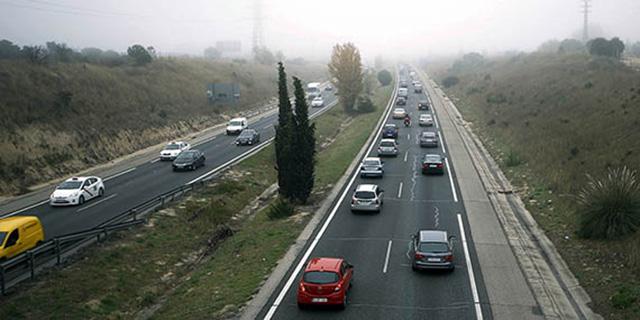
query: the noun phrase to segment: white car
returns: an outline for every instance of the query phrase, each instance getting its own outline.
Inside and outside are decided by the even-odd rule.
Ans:
[[[60,206],[81,205],[85,202],[93,198],[100,197],[104,195],[105,190],[103,182],[101,178],[93,176],[87,177],[74,177],[69,179],[58,185],[50,197],[50,206]]]
[[[407,114],[405,109],[403,108],[395,108],[392,115],[393,119],[403,119],[406,115]]]
[[[429,114],[421,114],[419,118],[419,125],[422,126],[433,126],[434,122],[432,116]]]
[[[190,144],[182,141],[175,141],[167,144],[164,148],[160,153],[160,158],[162,161],[169,160],[173,160],[182,152],[190,149]]]
[[[313,99],[311,103],[311,107],[322,107],[324,105],[324,101],[322,97],[317,97]]]
[[[242,131],[248,127],[248,123],[247,118],[243,117],[239,118],[235,118],[230,120],[226,128],[226,134],[229,135],[236,134],[236,135],[241,133]]]

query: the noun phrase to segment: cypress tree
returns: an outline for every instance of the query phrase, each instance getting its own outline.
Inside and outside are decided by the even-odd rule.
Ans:
[[[300,203],[305,203],[309,197],[313,188],[315,175],[314,176],[315,158],[315,124],[310,123],[308,113],[308,106],[303,86],[299,78],[293,77],[295,104],[295,111],[293,125],[293,141],[292,147],[295,170],[292,171],[292,175],[296,177],[292,182],[292,186],[293,198]]]
[[[275,127],[276,134],[275,139],[276,166],[278,173],[278,177],[279,193],[290,199],[293,188],[291,187],[292,175],[292,142],[293,138],[294,122],[291,103],[289,98],[286,75],[283,63],[279,61],[278,66],[279,79],[278,82],[279,111],[278,118],[278,123]]]

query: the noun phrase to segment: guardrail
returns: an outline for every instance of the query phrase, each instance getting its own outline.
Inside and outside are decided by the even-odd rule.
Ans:
[[[147,214],[162,208],[169,203],[200,187],[205,185],[211,180],[215,178],[226,168],[258,152],[268,145],[274,139],[272,138],[231,161],[222,165],[216,170],[202,179],[173,189],[139,204],[132,208],[115,216],[93,228],[57,237],[41,244],[36,247],[10,259],[0,263],[0,294],[5,295],[7,290],[28,279],[34,279],[36,275],[48,268],[60,265],[67,259],[83,248],[97,241],[101,241],[113,232],[126,229],[145,222],[145,218]],[[334,102],[321,110],[309,117],[313,119],[319,116],[331,108],[337,102]]]

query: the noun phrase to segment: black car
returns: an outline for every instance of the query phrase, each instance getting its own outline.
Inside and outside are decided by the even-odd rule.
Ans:
[[[181,152],[173,162],[172,166],[174,171],[185,170],[195,170],[199,167],[204,166],[205,162],[205,158],[204,153],[195,149],[191,149],[193,150],[189,150]]]
[[[430,105],[428,100],[422,100],[418,102],[418,109],[421,110],[429,110],[429,107]]]
[[[406,105],[406,98],[404,97],[398,97],[396,103],[396,105],[402,106]]]
[[[241,133],[236,139],[235,143],[240,146],[241,145],[252,145],[258,143],[260,140],[260,135],[256,130],[252,129],[246,129],[241,132]]]
[[[394,124],[386,124],[383,129],[382,134],[383,138],[388,138],[397,139],[398,137],[399,130],[397,126]]]
[[[444,157],[440,155],[436,154],[426,154],[422,162],[422,173],[426,175],[429,174],[440,174],[440,175],[444,174]]]

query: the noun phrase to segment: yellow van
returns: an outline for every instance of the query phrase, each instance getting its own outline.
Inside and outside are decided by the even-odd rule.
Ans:
[[[40,220],[34,216],[17,216],[1,219],[0,220],[0,259],[13,257],[25,251],[34,247],[44,240],[44,232]]]

